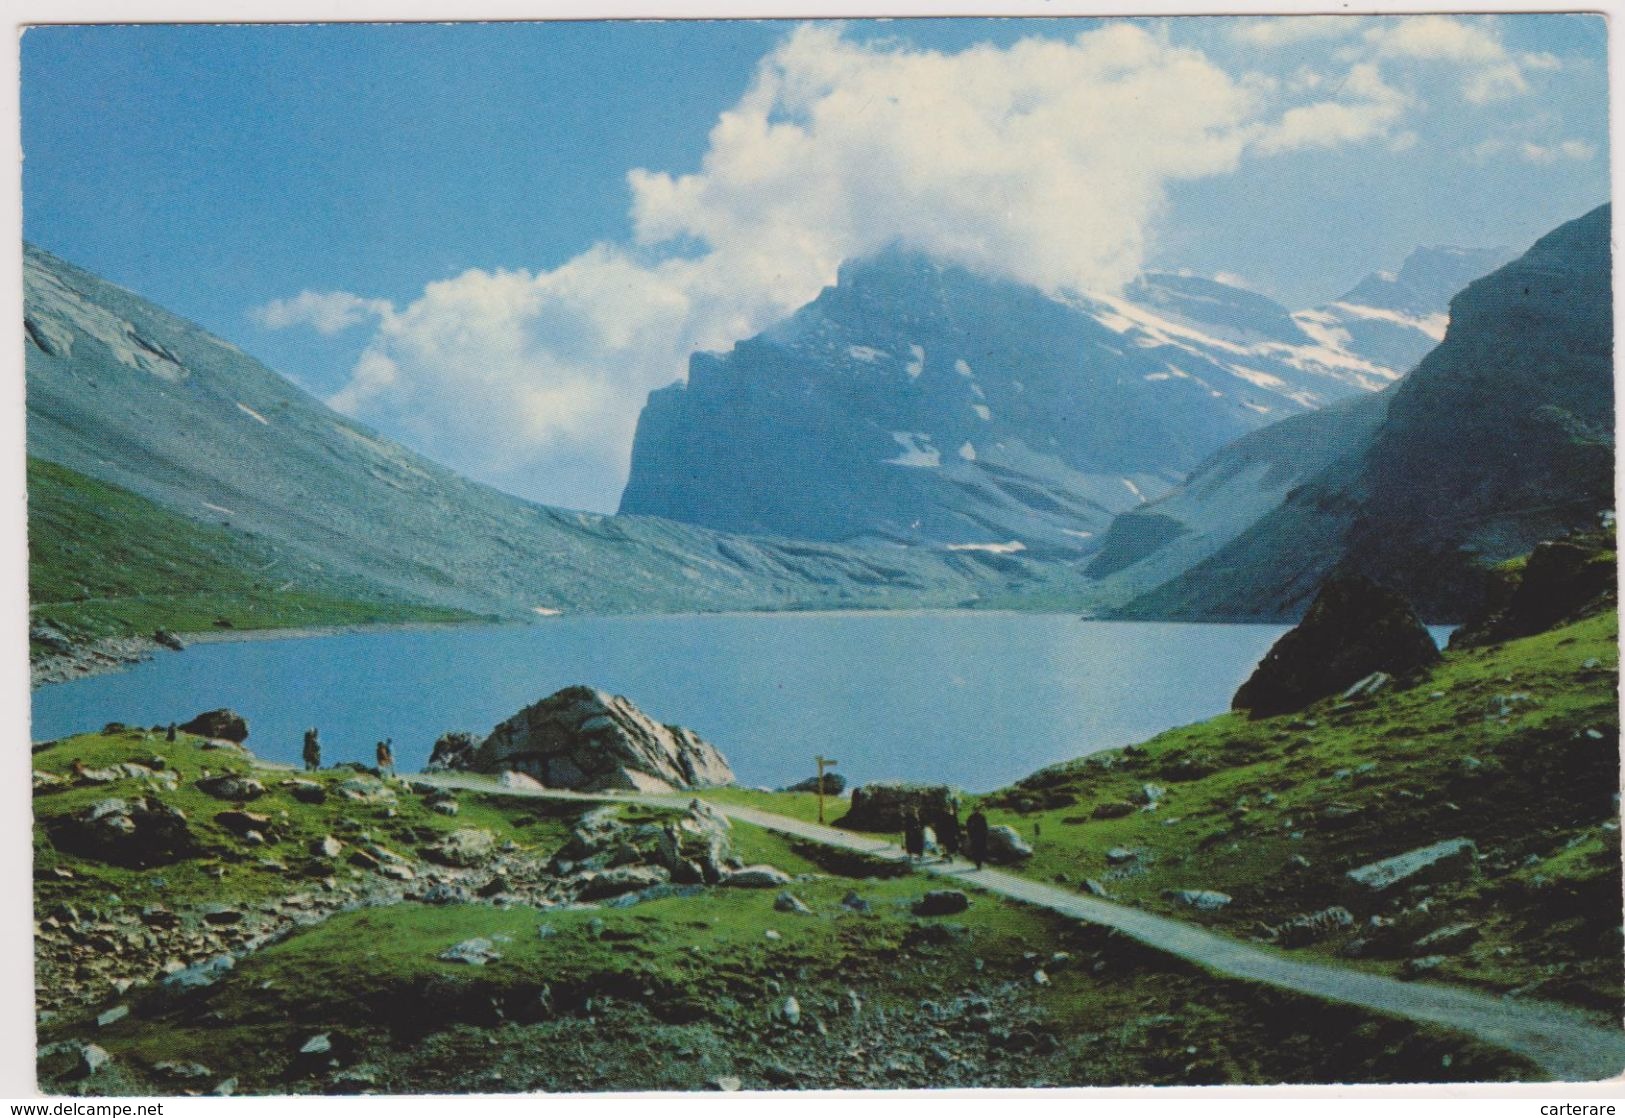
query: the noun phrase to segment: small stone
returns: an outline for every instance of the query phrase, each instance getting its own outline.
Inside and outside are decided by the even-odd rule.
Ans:
[[[841,902],[842,907],[857,912],[867,912],[870,908],[869,903],[854,891],[849,891]]]
[[[1039,986],[1046,986],[1050,985],[1050,978],[1044,969],[1040,968],[1033,972],[1032,977],[1032,981]]]
[[[770,941],[779,941],[782,937],[778,931],[774,929],[767,929],[764,933],[764,938]]]
[[[329,1034],[324,1033],[311,1036],[304,1042],[298,1051],[300,1055],[308,1056],[325,1054],[332,1050],[333,1045]]]
[[[129,1015],[130,1011],[128,1005],[117,1005],[99,1014],[96,1019],[98,1027],[107,1027],[123,1019]]]
[[[215,1086],[210,1093],[212,1096],[225,1097],[230,1097],[234,1094],[239,1082],[237,1077],[231,1077],[222,1081]]]
[[[806,904],[793,894],[788,891],[781,891],[774,901],[774,909],[782,913],[803,914],[810,915],[812,911]]]
[[[709,1081],[709,1085],[712,1089],[723,1092],[736,1092],[740,1090],[742,1085],[739,1076],[718,1076]]]
[[[797,999],[792,995],[786,997],[776,1009],[777,1016],[787,1024],[793,1027],[799,1025],[802,1019],[802,1010]]]
[[[95,1044],[86,1044],[80,1049],[79,1058],[79,1073],[86,1076],[95,1074],[110,1062],[111,1056],[106,1050]]]

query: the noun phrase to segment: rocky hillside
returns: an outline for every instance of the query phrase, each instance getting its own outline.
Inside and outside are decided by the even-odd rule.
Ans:
[[[695,354],[687,381],[652,393],[641,418],[622,512],[657,515],[722,530],[839,541],[867,539],[1073,558],[1094,551],[1113,516],[1159,496],[1217,449],[1268,422],[1388,384],[1399,372],[1355,354],[1326,332],[1317,338],[1283,308],[1263,297],[1210,281],[1165,275],[1148,276],[1119,298],[1056,299],[1015,283],[985,279],[915,254],[893,251],[842,267],[838,281],[790,319],[722,354]]]
[[[1428,620],[1460,620],[1484,603],[1495,563],[1526,552],[1538,541],[1596,525],[1599,514],[1612,507],[1614,457],[1610,208],[1605,205],[1541,238],[1523,257],[1466,288],[1452,301],[1448,336],[1408,377],[1387,393],[1386,412],[1370,435],[1351,430],[1337,436],[1344,444],[1366,442],[1291,490],[1281,505],[1191,570],[1134,600],[1122,613],[1136,617],[1251,618],[1294,616],[1334,568],[1369,575],[1404,593]]]
[[[337,414],[232,346],[121,289],[30,246],[24,260],[29,455],[116,490],[125,506],[135,499],[168,515],[158,534],[188,522],[230,563],[251,552],[264,559],[236,580],[265,584],[269,594],[408,604],[434,611],[527,616],[534,610],[597,611],[779,608],[801,605],[951,604],[1019,586],[1029,570],[1020,558],[855,549],[739,538],[644,517],[608,517],[536,506],[462,478]],[[100,598],[95,551],[111,541],[60,539],[62,485],[36,487],[34,542],[52,566],[35,597],[85,603]],[[215,606],[228,619],[275,623],[275,608],[241,609],[226,601]],[[165,568],[148,564],[138,578],[163,581]],[[126,540],[135,563],[148,539]],[[87,514],[80,485],[76,515]]]

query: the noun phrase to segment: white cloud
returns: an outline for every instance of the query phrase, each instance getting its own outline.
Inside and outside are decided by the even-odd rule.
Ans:
[[[1517,147],[1517,155],[1526,162],[1540,164],[1550,164],[1564,160],[1587,161],[1596,154],[1596,146],[1579,140],[1566,140],[1548,145],[1526,142]]]
[[[1361,17],[1327,16],[1305,16],[1301,17],[1266,17],[1238,20],[1230,35],[1232,41],[1245,46],[1270,49],[1294,45],[1310,41],[1344,37],[1357,31],[1362,22]]]
[[[1529,92],[1524,70],[1553,70],[1562,65],[1554,55],[1525,53],[1515,57],[1503,46],[1491,23],[1435,15],[1383,20],[1366,31],[1363,38],[1376,58],[1455,65],[1460,71],[1460,92],[1467,101],[1480,105]]]
[[[1203,55],[1131,24],[1109,24],[1069,40],[1029,39],[1004,47],[974,46],[956,54],[850,42],[830,25],[803,25],[763,60],[749,90],[714,126],[699,171],[681,176],[644,168],[630,171],[632,243],[594,247],[552,271],[473,271],[428,285],[420,298],[402,308],[352,295],[306,293],[262,307],[256,319],[269,328],[304,323],[329,334],[372,318],[376,329],[350,380],[328,401],[476,477],[550,502],[613,509],[627,469],[633,432],[647,393],[684,375],[689,354],[746,338],[814,297],[843,261],[899,242],[975,269],[1052,289],[1111,289],[1136,275],[1170,183],[1230,173],[1244,158],[1386,138],[1411,102],[1367,61],[1315,90],[1312,104],[1259,74],[1232,75]]]
[[[1490,137],[1469,148],[1467,154],[1470,159],[1480,162],[1503,156],[1538,165],[1548,165],[1566,161],[1585,162],[1595,157],[1598,150],[1595,144],[1579,139],[1567,139],[1544,143],[1529,141],[1515,141],[1500,137]]]
[[[1339,92],[1348,99],[1322,101],[1288,109],[1276,125],[1263,131],[1255,143],[1264,154],[1316,148],[1331,148],[1385,136],[1390,126],[1399,120],[1411,100],[1407,95],[1385,83],[1376,65],[1368,62],[1352,66],[1341,84]]]
[[[313,292],[307,290],[292,298],[275,300],[251,311],[251,317],[260,325],[268,329],[278,329],[301,324],[311,326],[323,335],[333,335],[372,319],[388,314],[391,306],[386,301],[366,299],[344,292]]]

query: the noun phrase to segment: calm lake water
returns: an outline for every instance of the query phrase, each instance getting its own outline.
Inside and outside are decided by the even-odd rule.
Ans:
[[[374,741],[392,736],[401,769],[420,768],[438,734],[455,728],[483,733],[524,706],[569,684],[584,683],[627,696],[660,721],[689,726],[723,750],[742,784],[777,786],[811,775],[814,753],[834,757],[850,781],[890,778],[943,781],[976,791],[996,788],[1053,762],[1145,739],[1164,729],[1219,714],[1284,627],[1083,621],[1071,615],[948,613],[725,615],[555,618],[534,626],[385,631],[197,645],[118,674],[44,687],[33,695],[33,739],[45,740],[98,728],[109,721],[158,725],[224,705],[246,716],[252,732],[247,744],[265,759],[296,762],[304,728],[320,727],[326,761],[371,760]]]

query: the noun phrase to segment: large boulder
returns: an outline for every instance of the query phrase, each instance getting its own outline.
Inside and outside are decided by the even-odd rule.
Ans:
[[[989,828],[987,839],[987,858],[989,862],[1003,865],[1020,863],[1033,856],[1033,849],[1012,827],[1005,825],[997,825]]]
[[[426,768],[428,772],[470,770],[480,742],[475,735],[466,731],[451,731],[442,735],[434,744]]]
[[[861,786],[853,790],[848,811],[836,824],[841,827],[854,830],[881,832],[901,831],[905,811],[911,809],[919,814],[923,822],[929,825],[938,817],[954,808],[955,794],[949,787],[940,785],[913,785],[896,782],[881,782]]]
[[[249,735],[248,723],[242,716],[226,707],[201,713],[178,727],[181,731],[208,738],[230,741],[239,744],[243,743]]]
[[[196,847],[185,814],[155,798],[132,800],[109,798],[95,803],[79,811],[47,821],[44,826],[54,846],[65,852],[120,866],[141,867],[169,864],[195,853]]]
[[[1232,708],[1262,718],[1298,710],[1319,699],[1341,692],[1377,671],[1402,679],[1416,674],[1438,662],[1441,656],[1433,639],[1404,598],[1362,576],[1335,576],[1327,581],[1299,625],[1280,638],[1232,700]]]
[[[496,727],[463,767],[480,772],[516,771],[533,776],[549,787],[596,791],[624,790],[657,792],[726,786],[735,780],[726,760],[715,747],[685,728],[659,724],[625,698],[582,686],[566,688],[528,707]]]

